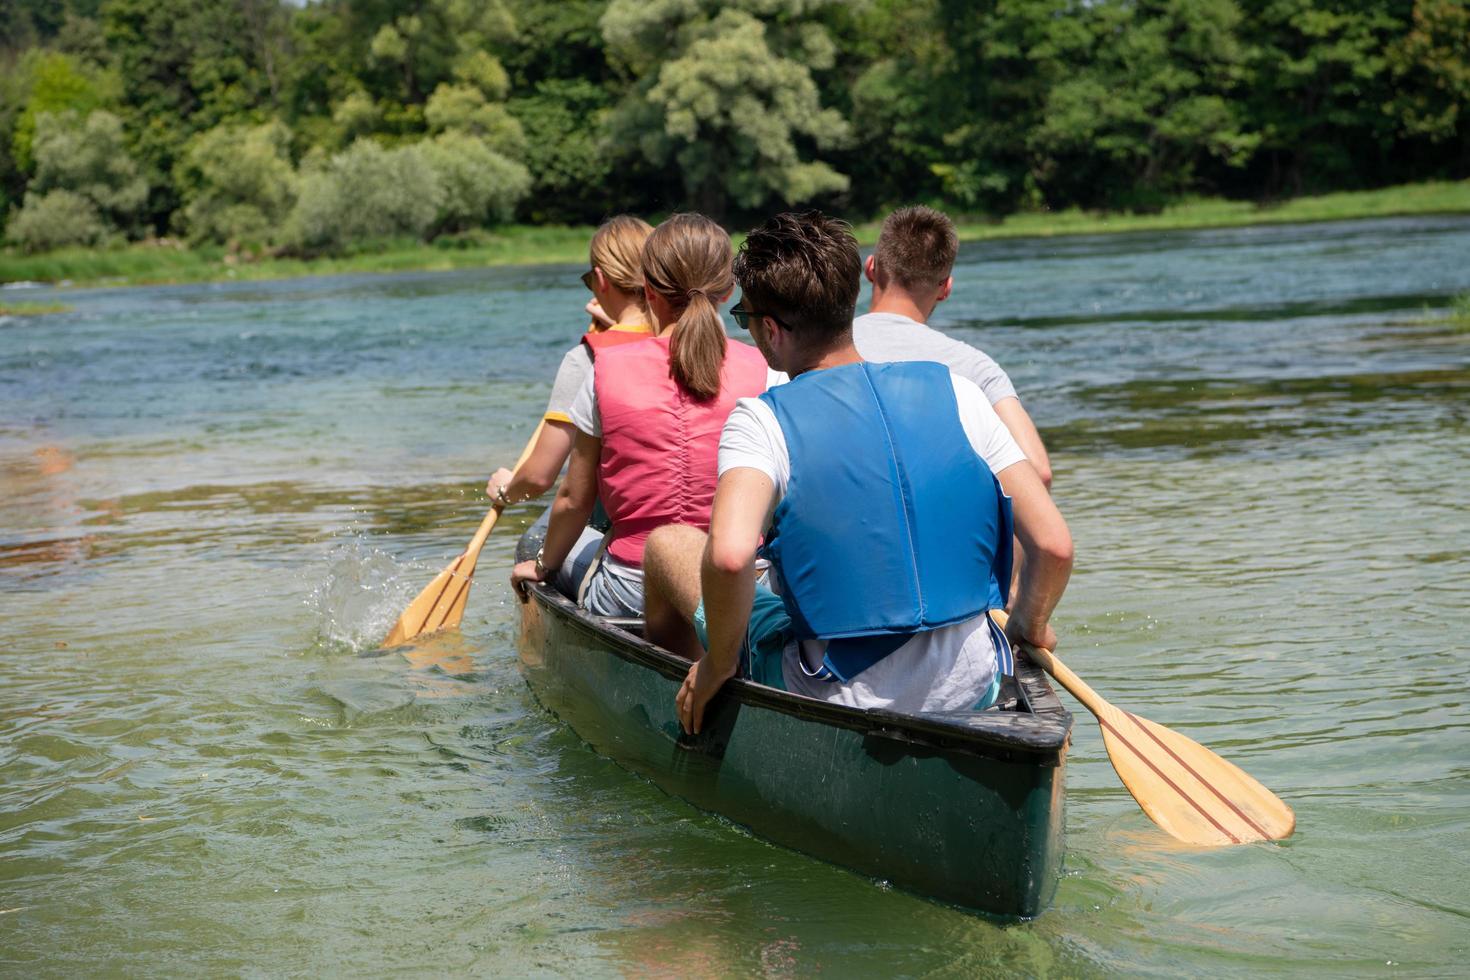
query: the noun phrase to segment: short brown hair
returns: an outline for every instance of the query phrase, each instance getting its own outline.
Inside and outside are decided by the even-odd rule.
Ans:
[[[938,288],[950,275],[957,255],[958,239],[951,219],[940,211],[924,206],[911,206],[894,211],[883,222],[874,255],[877,276],[882,286],[891,282],[906,290]]]
[[[811,210],[778,214],[748,234],[735,259],[733,271],[751,310],[761,315],[770,316],[801,337],[803,343],[822,345],[850,330],[861,284],[861,262],[857,242],[848,223]]]

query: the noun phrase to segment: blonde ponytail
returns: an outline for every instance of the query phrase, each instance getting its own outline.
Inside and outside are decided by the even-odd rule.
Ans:
[[[696,400],[706,401],[718,396],[727,342],[724,326],[716,304],[733,289],[732,263],[733,255],[729,234],[709,218],[696,214],[676,214],[658,226],[643,245],[643,277],[649,288],[662,296],[679,315],[670,338],[670,373],[677,384]]]

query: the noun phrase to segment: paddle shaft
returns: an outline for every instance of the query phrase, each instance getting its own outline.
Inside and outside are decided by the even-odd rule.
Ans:
[[[468,577],[473,574],[474,567],[479,553],[498,520],[504,507],[497,502],[489,511],[469,543],[465,553],[465,564],[460,571]],[[544,418],[538,425],[523,449],[513,469],[513,475],[517,473],[531,456],[545,426]]]

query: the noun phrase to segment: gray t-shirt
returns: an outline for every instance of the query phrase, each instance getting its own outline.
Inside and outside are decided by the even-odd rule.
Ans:
[[[571,407],[585,380],[591,375],[593,364],[587,345],[580,343],[568,351],[559,366],[543,418],[549,421],[571,422]]]
[[[864,360],[876,362],[917,361],[935,361],[947,366],[951,372],[976,384],[992,405],[1008,397],[1018,397],[1008,376],[993,359],[981,351],[903,315],[890,313],[869,313],[855,318],[853,326],[854,344]]]

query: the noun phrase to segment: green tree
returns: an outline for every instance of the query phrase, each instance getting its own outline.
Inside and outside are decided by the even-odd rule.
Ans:
[[[737,0],[726,4],[709,0],[612,0],[601,21],[608,50],[637,81],[612,121],[614,139],[635,144],[652,164],[676,168],[692,206],[712,215],[723,216],[731,204],[751,211],[774,199],[792,204],[848,188],[848,178],[824,161],[804,157],[803,149],[835,150],[848,140],[851,127],[839,113],[822,105],[812,71],[832,68],[836,51],[827,30],[812,17],[834,0]]]
[[[418,146],[406,145],[389,150],[369,140],[360,138],[347,149],[322,163],[305,165],[299,195],[283,236],[286,243],[303,252],[336,251],[351,243],[394,237],[423,237],[438,219],[444,192],[437,176]]]
[[[538,83],[531,95],[510,100],[509,108],[524,128],[526,149],[524,159],[534,179],[532,191],[524,207],[525,216],[534,223],[595,223],[614,209],[629,208],[638,209],[645,204],[636,183],[643,163],[603,138],[602,132],[611,101],[606,89],[586,81],[553,79]]]
[[[192,241],[237,242],[256,246],[268,242],[288,216],[295,201],[297,179],[288,154],[288,131],[276,122],[253,127],[224,124],[192,138],[174,175],[184,205],[181,211],[183,226]]]
[[[470,84],[445,84],[438,86],[425,106],[424,117],[431,133],[455,131],[478,137],[497,153],[515,158],[521,157],[525,151],[525,137],[520,123],[502,103],[490,102],[480,88]]]
[[[24,107],[15,123],[12,150],[18,169],[28,173],[33,169],[32,147],[37,119],[41,114],[74,111],[83,116],[94,110],[114,106],[121,96],[121,84],[116,74],[84,63],[67,54],[33,48],[22,57],[19,67],[19,83],[24,93]]]
[[[532,179],[525,167],[492,150],[485,140],[461,131],[449,131],[419,144],[417,148],[439,188],[437,213],[432,227],[435,233],[456,232],[508,221],[513,217],[516,206],[529,190]]]
[[[1073,70],[1067,56],[1086,49],[1092,40],[1088,9],[1070,0],[883,0],[858,27],[861,36],[884,38],[853,85],[854,117],[864,121],[857,154],[880,172],[865,171],[866,183],[884,188],[883,203],[935,194],[963,207],[1001,213],[1046,202],[1042,192],[1050,176],[1029,145],[1041,124],[1052,89]]]
[[[131,143],[153,188],[148,217],[160,229],[180,202],[170,177],[191,136],[227,121],[258,121],[268,115],[272,87],[271,74],[261,63],[261,29],[254,29],[248,15],[256,6],[246,0],[104,0],[100,11],[107,45],[117,60],[123,82],[125,119]]]
[[[44,113],[37,118],[34,142],[35,173],[28,191],[41,196],[56,189],[72,192],[89,200],[111,227],[127,231],[133,229],[147,197],[147,184],[125,146],[121,120],[109,111],[97,110],[83,118],[73,111],[60,114]]]
[[[1088,11],[1093,21],[1084,47],[1068,53],[1068,63],[1078,66],[1050,88],[1043,118],[1028,141],[1049,177],[1049,192],[1083,203],[1154,207],[1195,184],[1197,167],[1204,161],[1241,167],[1261,140],[1247,128],[1234,94],[1244,76],[1245,52],[1234,34],[1242,17],[1233,0],[1141,0],[1137,2],[1100,4]]]
[[[1247,7],[1241,35],[1252,50],[1252,77],[1245,109],[1262,135],[1261,153],[1268,168],[1263,180],[1272,191],[1297,193],[1369,183],[1390,152],[1394,122],[1384,108],[1392,99],[1387,51],[1404,22],[1396,15],[1405,5],[1395,0],[1359,0],[1350,4],[1330,4],[1317,0],[1272,0]]]
[[[1388,108],[1405,134],[1438,143],[1470,140],[1470,7],[1460,0],[1415,0],[1410,29],[1393,44],[1388,53],[1393,95]]]

